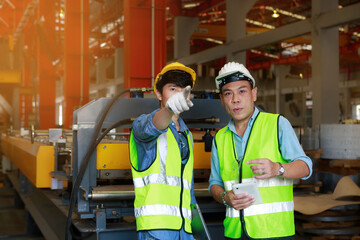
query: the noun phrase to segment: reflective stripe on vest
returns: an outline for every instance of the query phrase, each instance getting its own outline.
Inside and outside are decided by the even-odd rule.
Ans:
[[[291,202],[283,202],[269,203],[263,204],[253,205],[245,209],[244,210],[244,216],[260,215],[263,214],[276,213],[288,211],[293,211],[294,207],[294,205],[293,201],[289,201]],[[233,208],[226,208],[226,216],[229,217],[240,217],[240,211]]]
[[[218,132],[215,137],[216,144],[218,151],[220,170],[226,191],[230,191],[233,184],[238,183],[240,178],[239,169],[241,165],[241,182],[256,182],[263,201],[263,204],[253,205],[240,212],[231,208],[227,208],[224,223],[226,237],[235,238],[240,238],[244,229],[250,238],[263,238],[261,239],[284,237],[294,235],[295,231],[294,227],[293,206],[292,180],[281,177],[277,177],[262,180],[253,178],[253,173],[250,167],[246,162],[252,159],[263,158],[267,158],[274,162],[285,162],[279,150],[278,139],[278,129],[277,125],[278,115],[265,113],[260,113],[255,121],[249,137],[242,162],[238,165],[236,161],[237,157],[234,147],[233,133],[225,127]],[[245,227],[242,229],[240,218],[244,218]]]
[[[136,188],[143,187],[148,184],[164,184],[174,186],[180,186],[181,184],[181,178],[179,177],[171,176],[167,176],[163,174],[150,174],[150,175],[139,178],[137,178],[133,179],[135,189]],[[188,190],[191,190],[191,184],[187,179],[183,179],[184,188]]]
[[[156,215],[167,215],[171,212],[171,215],[181,217],[181,214],[178,207],[169,205],[163,205],[157,204],[159,205],[145,205],[141,207],[136,208],[135,211],[135,217],[145,216]],[[191,210],[185,209],[187,208],[182,208],[182,212],[184,217],[190,220],[191,220]]]
[[[282,177],[275,177],[277,178],[262,179],[258,179],[252,178],[242,179],[242,183],[246,183],[253,182],[259,187],[267,187],[284,186],[293,185],[293,180]],[[240,181],[236,180],[231,180],[233,181],[228,181],[224,182],[225,188],[228,192],[229,191],[232,189],[232,185],[236,184]]]
[[[271,213],[287,211],[294,211],[294,205],[292,201],[289,202],[280,202],[264,204],[253,205],[245,209],[244,210],[244,216],[249,216],[253,215]],[[290,186],[293,184],[293,180],[282,177],[276,177],[278,178],[262,179],[257,179],[253,178],[249,179],[243,179],[241,183],[247,183],[252,182],[256,183],[259,189],[262,187]],[[239,217],[241,212],[232,208],[226,208],[226,216],[231,217]],[[227,181],[224,183],[226,191],[230,191],[233,185],[238,183],[238,181]]]
[[[182,171],[181,157],[179,148],[175,138],[170,129],[165,133],[161,134],[158,138],[157,143],[157,147],[156,158],[152,165],[147,169],[143,171],[139,171],[136,145],[132,133],[130,137],[130,155],[135,193],[134,209],[136,218],[137,230],[162,229],[180,229],[183,225],[184,218],[184,228],[186,232],[191,233],[191,210],[190,206],[191,198],[190,194],[193,169],[193,150],[191,137],[191,133],[187,135],[189,147],[189,158]]]

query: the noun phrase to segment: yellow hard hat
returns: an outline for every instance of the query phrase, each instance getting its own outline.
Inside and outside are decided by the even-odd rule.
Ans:
[[[157,74],[154,84],[154,92],[156,92],[156,85],[162,75],[169,71],[174,70],[180,70],[190,74],[191,76],[192,81],[194,87],[196,79],[196,74],[194,70],[190,68],[185,66],[185,65],[178,62],[174,62],[167,65],[162,69],[160,73]]]

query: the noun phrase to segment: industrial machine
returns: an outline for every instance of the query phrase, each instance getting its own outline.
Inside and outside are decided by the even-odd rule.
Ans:
[[[71,234],[74,239],[80,238],[101,239],[136,239],[136,230],[133,206],[134,196],[131,174],[128,143],[132,121],[141,114],[148,113],[160,106],[156,98],[119,98],[122,94],[131,92],[131,96],[139,96],[150,89],[137,89],[125,91],[112,99],[108,98],[103,98],[93,101],[73,112],[73,125],[72,130],[57,129],[50,129],[46,131],[31,130],[18,132],[10,131],[1,135],[1,151],[3,155],[3,163],[8,177],[46,239],[64,239],[65,235]],[[195,195],[197,199],[201,219],[205,221],[207,228],[213,239],[219,239],[223,238],[222,220],[219,216],[224,216],[225,208],[213,200],[208,191],[208,179],[210,171],[210,156],[212,137],[217,129],[221,128],[228,123],[229,117],[221,105],[221,101],[210,96],[214,93],[204,92],[193,92],[195,96],[206,97],[193,99],[194,107],[181,115],[194,136],[194,161]],[[199,234],[198,239],[203,239]]]

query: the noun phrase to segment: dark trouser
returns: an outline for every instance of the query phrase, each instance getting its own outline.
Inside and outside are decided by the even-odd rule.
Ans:
[[[251,240],[251,238],[247,237],[244,233],[242,237],[241,235],[241,238],[236,239],[230,238],[225,237],[225,240]],[[294,237],[288,237],[284,238],[279,238],[277,239],[286,240],[294,240]]]
[[[245,234],[240,238],[236,239],[230,238],[225,237],[225,240],[250,240],[250,238],[248,238]]]

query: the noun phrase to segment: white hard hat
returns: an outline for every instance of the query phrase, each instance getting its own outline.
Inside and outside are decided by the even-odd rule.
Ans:
[[[248,70],[245,68],[243,64],[240,64],[236,62],[229,62],[224,65],[219,72],[219,74],[215,79],[215,81],[217,89],[221,89],[225,84],[235,81],[246,80],[250,82],[253,88],[255,87],[255,81]]]

